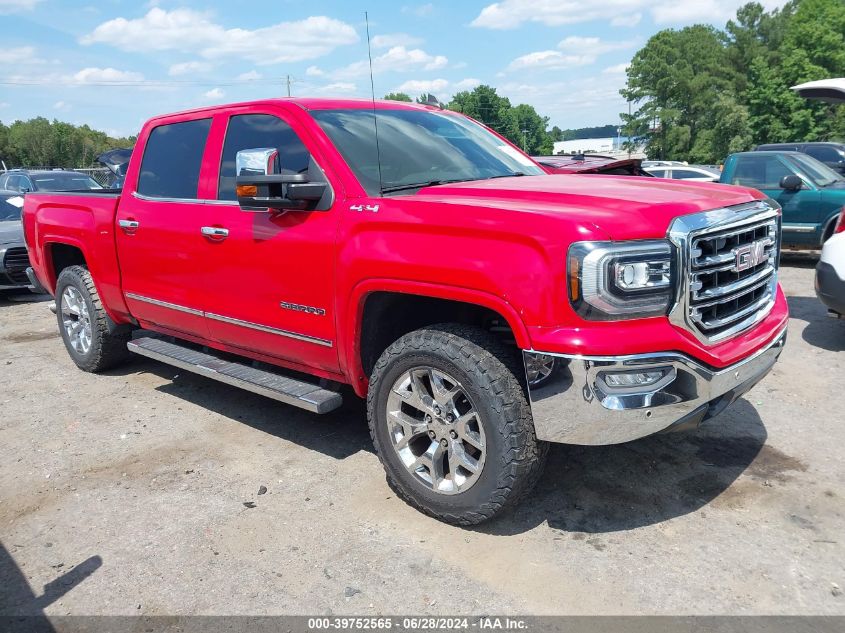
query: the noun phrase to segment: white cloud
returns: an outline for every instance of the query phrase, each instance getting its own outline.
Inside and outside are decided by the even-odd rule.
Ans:
[[[206,72],[212,69],[213,67],[212,63],[197,61],[190,61],[188,62],[182,62],[171,65],[168,71],[168,75],[173,76],[179,76],[194,73]]]
[[[254,70],[252,70],[247,72],[239,74],[237,77],[238,80],[245,81],[253,81],[261,79],[263,75]]]
[[[371,44],[373,48],[389,48],[397,46],[415,46],[422,43],[423,39],[404,33],[394,33],[392,34],[376,35],[371,38]]]
[[[315,91],[324,94],[345,94],[354,93],[357,89],[356,84],[351,82],[334,82],[316,89]]]
[[[0,14],[5,14],[23,11],[28,11],[33,9],[41,0],[0,0]]]
[[[615,27],[636,27],[641,21],[643,13],[637,12],[627,15],[618,15],[612,18],[610,24]]]
[[[66,111],[70,109],[70,105],[65,102],[65,101],[60,100],[56,102],[55,102],[53,106],[54,109],[62,111]]]
[[[239,57],[261,65],[300,61],[327,55],[339,46],[356,43],[359,38],[354,28],[347,23],[324,16],[314,16],[294,22],[284,22],[253,30],[234,28],[227,29],[212,21],[209,13],[185,9],[165,10],[154,6],[144,17],[135,19],[116,18],[100,24],[90,33],[81,38],[81,43],[88,45],[98,43],[108,44],[129,52],[137,51],[137,42],[143,42],[144,50],[153,51],[177,50],[195,52],[208,59]]]
[[[455,91],[470,90],[476,87],[481,84],[481,80],[474,78],[466,78],[454,84]]]
[[[8,48],[2,52],[2,61],[4,65],[15,64],[44,64],[44,60],[35,56],[35,48],[31,46],[22,46],[24,47]]]
[[[430,3],[419,5],[410,5],[402,7],[402,12],[418,16],[419,17],[425,17],[432,14],[434,10],[434,5]]]
[[[225,92],[219,88],[214,88],[202,94],[203,99],[210,101],[217,101],[221,99],[225,96]]]
[[[448,59],[441,55],[432,55],[421,49],[408,49],[403,46],[395,46],[383,54],[373,58],[373,74],[390,71],[399,72],[405,72],[417,70],[435,70],[445,68],[448,64]],[[347,79],[366,75],[369,71],[369,65],[368,60],[364,59],[330,73],[336,79]]]
[[[599,125],[619,121],[619,114],[627,109],[626,103],[619,93],[620,89],[624,87],[625,79],[623,75],[595,75],[590,77],[565,81],[547,81],[529,82],[521,81],[505,82],[497,86],[498,93],[509,98],[513,104],[526,103],[534,106],[542,115],[551,117],[550,125],[556,124],[563,128],[577,126]]]
[[[0,109],[4,109],[10,107],[10,103],[6,102],[0,102]]]
[[[591,64],[596,61],[596,57],[592,55],[568,55],[558,51],[549,50],[530,53],[516,58],[508,65],[507,70],[544,69],[556,69],[556,70],[573,68]]]
[[[307,68],[305,72],[307,76],[322,76],[326,73],[318,67],[312,65]]]
[[[602,72],[603,74],[612,75],[622,74],[626,73],[629,66],[627,62],[604,68]]]
[[[624,41],[612,42],[604,41],[597,37],[569,36],[558,43],[558,48],[564,52],[587,54],[595,56],[618,50],[630,49],[638,43],[635,41]]]
[[[605,0],[599,3],[586,0],[502,0],[486,6],[472,22],[472,26],[493,29],[514,29],[526,22],[535,22],[550,26],[559,26],[599,20],[607,20],[608,16],[625,16],[627,22],[621,17],[617,18],[617,25],[629,25],[639,11],[649,11],[657,24],[674,23],[687,23],[700,20],[720,24],[735,14],[737,8],[745,4],[745,0],[698,0],[694,2],[681,2],[677,0]],[[782,6],[786,0],[765,0],[761,3],[768,9]]]
[[[449,86],[449,81],[445,79],[435,79],[431,80],[407,80],[398,87],[398,91],[415,94],[432,93],[444,92]]]
[[[129,71],[122,71],[110,67],[106,68],[89,67],[81,70],[70,77],[70,83],[83,84],[112,83],[139,83],[144,81],[144,77],[141,73]]]

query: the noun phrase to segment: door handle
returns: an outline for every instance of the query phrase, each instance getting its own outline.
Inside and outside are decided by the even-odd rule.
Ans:
[[[136,230],[139,226],[139,222],[135,220],[123,219],[118,220],[118,224],[122,229],[127,230]]]
[[[205,226],[201,228],[201,234],[207,237],[213,238],[218,240],[222,240],[228,237],[229,232],[228,229],[220,227],[213,227]]]

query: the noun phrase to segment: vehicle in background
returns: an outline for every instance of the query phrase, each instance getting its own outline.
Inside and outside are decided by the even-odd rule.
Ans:
[[[107,151],[97,156],[96,160],[109,169],[113,176],[112,181],[108,183],[108,188],[118,189],[122,188],[132,151],[132,148],[120,148]]]
[[[103,187],[92,178],[84,174],[69,170],[36,170],[12,169],[0,174],[0,189],[22,193],[41,191],[46,192],[81,191],[103,189]]]
[[[839,173],[845,176],[845,144],[830,142],[810,142],[806,143],[784,143],[766,144],[758,146],[754,151],[794,151],[804,153],[818,160]]]
[[[642,162],[642,167],[648,169],[646,168],[665,166],[687,166],[689,163],[682,161],[660,160],[647,160]]]
[[[845,313],[845,206],[842,211],[834,227],[832,236],[824,243],[820,260],[817,265],[815,285],[817,296],[828,308],[832,315],[842,317]],[[809,82],[791,87],[802,97],[837,104],[845,103],[845,78],[835,78]]]
[[[791,248],[818,249],[832,235],[841,211],[845,203],[845,178],[814,158],[799,152],[769,151],[753,151],[734,154],[727,158],[721,177],[722,183],[755,188],[777,202],[782,208],[783,220],[783,246]]]
[[[841,318],[845,317],[845,208],[843,208],[833,234],[824,244],[819,262],[816,268],[815,288],[816,294],[832,315]]]
[[[25,245],[21,217],[23,205],[23,197],[19,192],[7,191],[0,191],[0,290],[17,289],[28,287],[30,283],[26,272],[30,265],[27,250]]]
[[[477,524],[522,501],[539,478],[551,442],[594,445],[623,443],[661,431],[695,427],[726,408],[767,374],[784,348],[789,307],[778,283],[780,209],[753,189],[630,177],[549,174],[509,141],[460,113],[393,100],[292,98],[217,106],[153,118],[143,126],[121,191],[25,195],[24,228],[36,276],[56,298],[58,327],[69,355],[80,369],[97,373],[126,360],[130,351],[321,414],[337,409],[350,390],[366,400],[371,437],[393,491],[416,508],[449,523]]]
[[[597,174],[631,176],[651,176],[641,168],[641,159],[613,157],[599,154],[561,154],[550,156],[537,156],[533,157],[548,173],[559,174]]]
[[[647,167],[644,168],[647,172],[656,177],[695,182],[718,182],[720,178],[721,174],[718,169],[707,167],[692,165],[674,165],[670,166],[663,165],[659,166]]]

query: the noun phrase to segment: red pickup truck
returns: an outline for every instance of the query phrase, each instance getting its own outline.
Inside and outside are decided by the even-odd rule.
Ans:
[[[783,347],[788,311],[777,277],[780,235],[780,208],[757,191],[729,186],[659,182],[649,178],[546,175],[536,162],[497,134],[461,114],[416,104],[299,98],[270,100],[201,109],[151,119],[143,128],[130,160],[122,191],[26,195],[23,221],[35,280],[56,297],[58,326],[70,356],[81,369],[97,373],[137,353],[322,414],[340,406],[344,383],[367,402],[369,429],[391,486],[408,503],[444,521],[470,525],[488,519],[526,496],[541,472],[549,442],[601,445],[625,442],[670,429],[692,427],[718,413],[768,373]]]

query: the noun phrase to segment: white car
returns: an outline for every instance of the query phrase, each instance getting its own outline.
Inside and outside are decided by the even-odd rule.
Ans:
[[[845,209],[843,209],[833,236],[824,243],[820,260],[816,268],[815,288],[817,296],[828,309],[832,316],[843,318],[845,314]]]
[[[662,165],[644,167],[645,171],[658,178],[664,178],[684,180],[698,182],[718,182],[720,177],[720,171],[705,167],[690,165]]]

